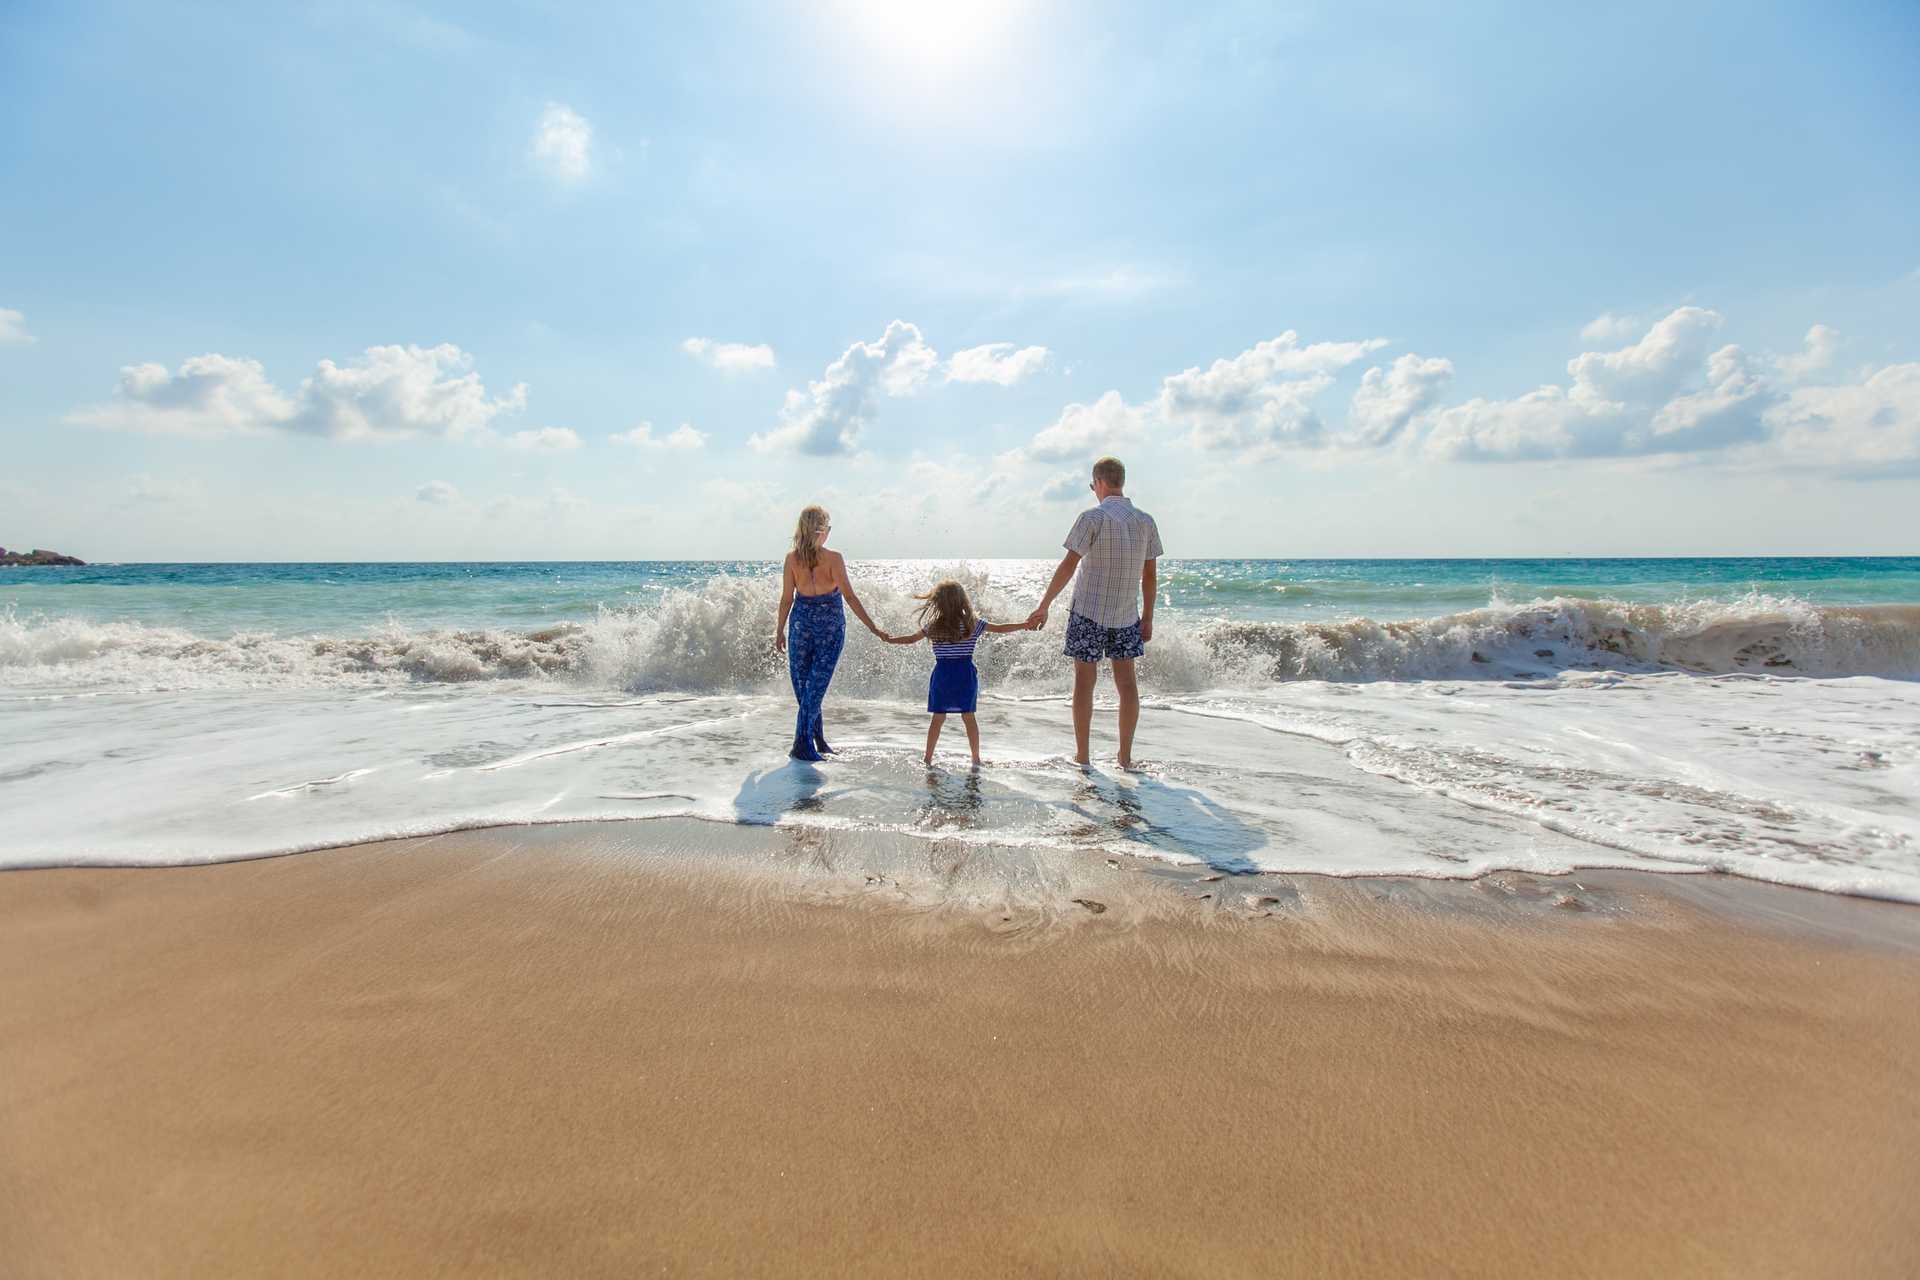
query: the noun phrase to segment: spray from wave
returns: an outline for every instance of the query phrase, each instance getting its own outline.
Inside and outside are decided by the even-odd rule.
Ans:
[[[1162,611],[1140,676],[1148,690],[1164,693],[1259,687],[1294,680],[1358,681],[1546,677],[1569,670],[1670,671],[1705,674],[1920,677],[1920,605],[1818,606],[1793,597],[1752,593],[1735,599],[1654,604],[1564,596],[1515,604],[1496,599],[1483,607],[1406,621],[1240,622]],[[640,693],[767,690],[785,681],[784,661],[772,645],[778,585],[767,578],[718,576],[696,589],[670,590],[654,605],[603,609],[594,620],[534,629],[414,630],[393,623],[360,636],[242,633],[218,638],[131,622],[0,612],[0,684],[149,689],[378,686],[500,681],[533,681]],[[1063,603],[1045,632],[993,636],[978,652],[986,687],[1001,694],[1050,693],[1065,688],[1070,674],[1060,655]],[[835,690],[850,696],[916,696],[924,687],[928,658],[919,649],[881,645],[849,616],[847,646]],[[880,625],[908,628],[913,606],[906,589],[872,585],[862,595]],[[1030,602],[1007,598],[981,573],[960,572],[985,617],[1023,618]]]

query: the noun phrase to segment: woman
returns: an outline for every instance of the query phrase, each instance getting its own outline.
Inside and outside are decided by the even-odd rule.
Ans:
[[[805,508],[800,514],[793,538],[793,547],[784,560],[781,600],[774,638],[775,650],[786,649],[798,708],[795,735],[790,754],[797,759],[818,761],[832,751],[825,738],[821,706],[844,642],[843,598],[859,620],[878,637],[885,638],[866,612],[847,576],[844,557],[824,546],[830,527],[829,513],[818,505]]]

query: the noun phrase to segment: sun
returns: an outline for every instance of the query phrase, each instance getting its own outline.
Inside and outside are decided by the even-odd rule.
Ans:
[[[1001,47],[1009,31],[1023,12],[1038,7],[1015,0],[843,0],[835,7],[846,26],[846,34],[876,57],[907,63],[921,73],[955,70],[991,57]]]

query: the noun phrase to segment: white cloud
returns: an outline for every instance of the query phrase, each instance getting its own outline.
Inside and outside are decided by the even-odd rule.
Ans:
[[[1920,363],[1906,363],[1883,367],[1858,383],[1801,388],[1792,392],[1772,415],[1784,452],[1795,460],[1837,464],[1854,468],[1920,463]]]
[[[415,496],[417,501],[435,505],[448,505],[458,497],[458,491],[452,483],[441,480],[435,480],[422,484],[416,491]]]
[[[548,103],[540,116],[532,146],[533,157],[551,176],[560,181],[570,183],[585,179],[591,168],[592,128],[589,122],[567,105],[560,103]]]
[[[1068,405],[1053,424],[1036,434],[1030,444],[1014,452],[1015,460],[1026,459],[1049,462],[1083,459],[1089,463],[1102,454],[1112,453],[1145,440],[1147,418],[1140,408],[1127,405],[1118,391],[1109,390],[1091,405],[1077,403]]]
[[[1387,344],[1385,339],[1317,343],[1302,347],[1295,331],[1290,330],[1229,359],[1217,359],[1205,370],[1195,367],[1164,379],[1157,405],[1162,419],[1189,428],[1189,441],[1200,449],[1263,451],[1279,445],[1312,445],[1322,443],[1324,429],[1311,404],[1334,380],[1332,375]]]
[[[911,394],[922,386],[939,360],[914,324],[897,320],[889,323],[878,341],[853,344],[803,391],[788,390],[781,413],[781,425],[764,434],[752,436],[749,442],[758,451],[791,450],[814,455],[852,454],[862,431],[876,415],[876,395],[901,396]]]
[[[558,451],[578,449],[582,443],[581,437],[570,428],[548,426],[543,428],[523,430],[515,433],[506,439],[507,447],[518,450],[537,451]]]
[[[1829,367],[1832,363],[1839,344],[1839,335],[1837,331],[1823,324],[1814,324],[1805,336],[1803,349],[1797,353],[1776,358],[1773,363],[1782,376],[1791,380],[1800,380]]]
[[[1616,351],[1583,353],[1566,366],[1572,379],[1571,398],[1582,401],[1643,402],[1659,399],[1674,392],[1698,367],[1713,334],[1723,323],[1720,314],[1694,306],[1681,307],[1654,324],[1639,342]]]
[[[1611,451],[1603,449],[1579,447],[1584,438],[1616,437],[1621,422],[1617,413],[1602,411],[1620,406],[1593,407],[1569,401],[1563,387],[1547,385],[1511,400],[1475,399],[1439,412],[1427,440],[1427,449],[1438,456],[1465,460],[1530,459]]]
[[[132,430],[206,436],[255,433],[289,426],[296,413],[295,405],[270,383],[260,362],[211,353],[187,359],[173,375],[161,364],[151,363],[122,367],[114,403],[73,413],[69,419],[79,424]]]
[[[1087,479],[1077,472],[1056,477],[1045,484],[1040,491],[1039,497],[1044,501],[1053,502],[1062,502],[1071,501],[1081,495],[1090,493]]]
[[[688,423],[682,423],[678,428],[662,437],[655,437],[651,422],[642,422],[626,432],[612,434],[607,438],[614,443],[650,449],[696,450],[705,446],[708,436]]]
[[[1584,340],[1597,343],[1622,342],[1639,332],[1639,322],[1632,316],[1607,312],[1598,316],[1582,328],[1579,336]]]
[[[485,430],[496,416],[525,408],[525,385],[520,383],[505,397],[490,400],[477,374],[470,372],[471,357],[450,343],[433,347],[383,346],[368,348],[361,358],[343,367],[323,359],[314,375],[302,383],[298,398],[300,410],[289,426],[295,430],[348,439],[425,435],[458,438]]]
[[[948,380],[956,382],[990,382],[1003,386],[1009,386],[1043,369],[1051,356],[1048,349],[1042,346],[1015,347],[1012,342],[995,342],[955,352],[948,361]]]
[[[1390,370],[1376,366],[1367,371],[1352,397],[1344,439],[1349,443],[1370,447],[1388,444],[1400,436],[1415,417],[1431,407],[1453,377],[1453,366],[1447,359],[1405,354],[1396,359]]]
[[[1700,451],[1758,442],[1768,434],[1768,415],[1781,401],[1781,392],[1739,346],[1729,344],[1707,353],[1709,338],[1723,323],[1718,312],[1683,306],[1654,324],[1638,342],[1612,352],[1587,352],[1568,361],[1569,386],[1548,385],[1509,401],[1480,398],[1437,412],[1427,444],[1430,453],[1465,460],[1520,460],[1562,457],[1632,456]]]
[[[113,402],[77,411],[67,419],[77,424],[140,431],[207,436],[287,431],[347,440],[423,436],[457,439],[485,432],[496,417],[525,408],[526,387],[519,383],[504,397],[490,398],[478,375],[470,371],[471,357],[453,345],[431,347],[375,346],[345,366],[324,359],[291,397],[273,386],[258,361],[209,353],[188,359],[173,374],[157,362],[123,367]]]
[[[769,344],[754,345],[717,341],[702,337],[693,337],[685,340],[681,345],[683,351],[716,369],[728,374],[748,373],[773,368],[775,364],[775,353]]]
[[[0,345],[19,344],[28,344],[38,340],[27,330],[24,314],[19,310],[0,308]]]

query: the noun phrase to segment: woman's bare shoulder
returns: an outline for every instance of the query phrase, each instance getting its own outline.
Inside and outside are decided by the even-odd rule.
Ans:
[[[838,569],[845,569],[845,557],[837,551],[823,548],[820,553],[823,560],[830,565]]]

